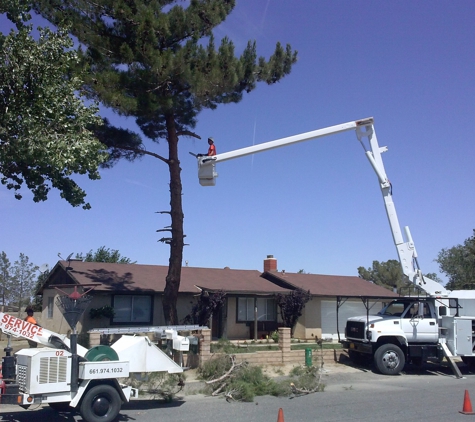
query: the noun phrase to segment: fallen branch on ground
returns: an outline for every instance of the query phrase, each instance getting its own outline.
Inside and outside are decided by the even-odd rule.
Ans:
[[[235,355],[228,355],[231,362],[231,366],[229,370],[221,376],[217,378],[212,380],[206,381],[206,384],[210,385],[214,384],[213,389],[212,396],[224,395],[227,401],[233,400],[233,401],[237,400],[232,396],[237,390],[233,389],[228,391],[224,391],[225,387],[229,384],[228,382],[230,378],[234,377],[237,371],[242,368],[247,366],[248,362],[244,361],[240,363],[236,363],[236,359]]]
[[[236,359],[235,355],[228,355],[231,361],[231,367],[225,374],[218,378],[209,381],[205,381],[207,385],[222,381],[223,380],[231,376],[234,371],[243,366],[247,365],[247,364],[246,360],[238,364],[236,364],[235,357]]]

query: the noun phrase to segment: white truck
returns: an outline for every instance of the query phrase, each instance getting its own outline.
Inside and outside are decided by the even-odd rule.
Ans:
[[[138,390],[119,382],[119,378],[126,378],[133,373],[161,372],[182,373],[184,369],[146,337],[125,335],[111,346],[100,345],[87,349],[71,341],[66,336],[55,333],[9,314],[0,312],[0,330],[9,335],[22,338],[37,343],[45,347],[23,349],[13,355],[10,343],[5,350],[6,354],[2,360],[2,377],[0,384],[0,404],[15,404],[27,409],[31,405],[47,404],[58,410],[78,410],[85,422],[109,422],[115,420],[123,403],[138,395]],[[189,342],[188,337],[178,336],[174,327],[156,327],[164,329],[162,335],[173,344],[173,348],[183,351],[188,350]],[[193,329],[197,326],[188,326],[187,329]]]
[[[402,297],[394,301],[390,298],[385,298],[389,303],[376,315],[369,315],[372,304],[368,298],[361,297],[368,311],[365,316],[351,318],[347,321],[345,339],[341,341],[344,347],[348,349],[351,358],[357,360],[365,356],[373,358],[376,368],[384,374],[399,374],[407,362],[420,363],[429,359],[440,360],[446,357],[457,377],[462,376],[453,360],[453,356],[460,356],[464,362],[475,368],[475,291],[447,291],[442,285],[422,275],[417,259],[417,254],[409,228],[405,227],[405,240],[401,230],[392,197],[392,187],[384,168],[382,154],[387,151],[387,147],[379,147],[375,131],[373,118],[366,118],[253,146],[208,157],[197,157],[199,182],[203,186],[214,186],[218,175],[216,171],[216,163],[263,151],[346,131],[354,130],[368,160],[376,174],[380,186],[389,223],[403,273],[415,288],[416,297]],[[338,298],[338,306],[347,299]]]
[[[434,296],[404,297],[391,301],[376,314],[349,318],[346,323],[345,334],[345,339],[341,341],[343,347],[348,349],[349,357],[357,363],[363,361],[365,357],[372,359],[378,371],[386,375],[395,375],[401,373],[407,361],[418,365],[426,361],[440,362],[446,357],[456,377],[461,378],[462,376],[453,358],[458,356],[468,365],[473,368],[475,363],[474,342],[474,323],[473,298],[451,298],[452,293],[459,295],[463,293],[452,292],[445,296],[440,295]]]

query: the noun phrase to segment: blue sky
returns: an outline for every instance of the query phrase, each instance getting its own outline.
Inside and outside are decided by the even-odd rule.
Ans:
[[[475,209],[473,190],[475,146],[475,26],[475,3],[470,1],[369,1],[239,0],[233,13],[215,32],[216,37],[230,36],[239,54],[249,40],[256,40],[259,55],[270,56],[277,42],[290,43],[300,56],[291,74],[274,86],[260,85],[239,103],[200,113],[196,132],[203,140],[180,139],[186,242],[183,266],[261,270],[263,260],[270,253],[278,260],[278,269],[293,273],[301,269],[314,274],[356,275],[358,266],[370,267],[373,260],[397,259],[377,180],[353,132],[349,132],[218,164],[217,186],[207,188],[199,186],[195,159],[187,152],[206,152],[206,138],[213,135],[219,153],[373,115],[379,143],[390,150],[382,156],[393,187],[394,199],[401,226],[410,226],[423,272],[439,272],[434,260],[441,249],[459,244],[473,234]],[[72,207],[53,190],[48,201],[36,205],[25,190],[24,199],[18,202],[6,188],[0,186],[1,248],[13,262],[23,252],[35,263],[54,265],[59,257],[107,246],[142,264],[168,265],[169,248],[156,241],[162,236],[155,231],[169,224],[168,216],[154,212],[169,209],[168,175],[166,165],[147,156],[137,163],[121,163],[110,170],[104,170],[100,181],[77,178],[93,208],[88,211]],[[166,143],[155,144],[147,140],[147,149],[166,155]],[[116,124],[134,129],[134,123],[105,112]],[[0,26],[5,29],[6,19],[2,16]]]

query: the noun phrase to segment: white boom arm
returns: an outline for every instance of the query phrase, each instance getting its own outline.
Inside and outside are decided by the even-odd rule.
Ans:
[[[15,337],[19,337],[53,348],[64,348],[63,344],[70,348],[70,341],[66,335],[62,335],[51,331],[39,326],[23,320],[12,315],[0,312],[0,330],[5,333]],[[77,351],[78,355],[84,357],[88,350],[78,344],[77,347]]]
[[[365,150],[365,154],[377,176],[380,185],[391,230],[403,272],[411,282],[418,286],[431,295],[438,296],[444,296],[448,294],[442,285],[422,275],[417,263],[417,253],[408,227],[405,226],[406,242],[403,237],[392,198],[392,189],[384,168],[381,154],[387,151],[387,147],[380,147],[377,141],[373,118],[367,118],[337,125],[252,146],[212,156],[198,157],[198,173],[199,181],[202,186],[214,186],[217,175],[215,167],[216,163],[301,142],[310,140],[351,130],[355,130],[358,139]],[[368,138],[369,148],[364,145],[363,138]]]

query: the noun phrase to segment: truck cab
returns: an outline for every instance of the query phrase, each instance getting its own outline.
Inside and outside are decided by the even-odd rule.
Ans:
[[[343,347],[348,349],[350,358],[357,361],[364,356],[373,357],[377,368],[383,374],[397,374],[402,370],[406,362],[410,361],[418,363],[428,359],[441,359],[441,354],[438,347],[439,335],[439,316],[433,298],[402,298],[390,302],[386,305],[376,314],[349,318],[346,325]]]

